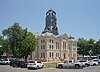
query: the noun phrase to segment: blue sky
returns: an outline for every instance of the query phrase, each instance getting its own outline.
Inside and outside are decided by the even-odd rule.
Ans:
[[[20,26],[24,28],[26,28],[27,27],[29,31],[34,32],[40,32],[40,33],[44,30],[45,24],[45,13],[51,8],[56,11],[57,15],[57,24],[59,31],[60,34],[67,33],[69,35],[71,35],[77,39],[80,37],[82,37],[86,39],[88,39],[92,38],[98,40],[96,39],[100,39],[100,0],[0,0],[0,33],[1,35],[2,31],[10,26],[15,22],[16,22],[20,23]]]

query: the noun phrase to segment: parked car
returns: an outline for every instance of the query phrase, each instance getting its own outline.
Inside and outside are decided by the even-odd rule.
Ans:
[[[10,60],[7,58],[3,58],[5,59],[0,59],[0,64],[2,64],[6,65],[10,64]]]
[[[23,61],[18,60],[14,60],[12,66],[15,67],[20,67],[21,66],[21,62]]]
[[[99,66],[100,64],[100,59],[93,59],[93,61],[98,62]]]
[[[13,59],[11,59],[10,62],[10,66],[13,66],[13,64],[15,60]]]
[[[23,61],[20,63],[20,67],[23,68],[27,68],[27,66],[28,62]]]
[[[30,69],[36,69],[43,68],[44,65],[43,64],[41,61],[29,61],[27,65],[27,68]]]
[[[80,62],[84,65],[82,66],[88,67],[86,66],[90,66],[90,62],[87,60],[80,60],[79,62]]]
[[[78,68],[83,68],[83,64],[79,62],[67,61],[62,62],[64,63],[58,63],[56,67],[57,68],[75,68],[80,69]]]
[[[89,62],[91,67],[92,66],[98,66],[99,65],[98,62],[91,60]]]

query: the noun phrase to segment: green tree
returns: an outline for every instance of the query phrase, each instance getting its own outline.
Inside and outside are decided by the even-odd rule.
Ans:
[[[25,57],[25,61],[27,61],[28,54],[29,55],[31,55],[32,51],[34,51],[36,47],[37,43],[37,39],[35,37],[32,33],[27,31],[27,29],[24,29],[22,33],[23,34],[22,37],[23,35],[22,39],[23,38],[20,45],[21,45],[20,48],[19,52],[19,56],[24,57]]]
[[[14,57],[16,57],[18,52],[19,46],[20,34],[22,33],[20,33],[22,29],[19,25],[19,23],[15,22],[12,26],[7,29],[3,30],[2,34],[7,37],[7,39],[6,44],[8,40],[9,41],[8,44],[9,47]],[[8,47],[7,46],[7,48],[8,48]],[[7,50],[7,49],[6,48],[6,50]]]
[[[3,55],[4,51],[2,44],[3,44],[3,36],[0,36],[0,55]]]
[[[91,38],[91,40],[90,38],[87,42],[88,44],[87,45],[87,49],[88,55],[94,55],[93,52],[94,47],[95,43],[95,40]],[[91,52],[90,53],[90,51],[91,51]]]
[[[99,40],[95,42],[93,50],[93,55],[97,55],[96,56],[100,55],[100,38]]]
[[[37,44],[37,41],[35,37],[32,33],[27,31],[27,27],[26,29],[21,29],[23,28],[19,26],[19,23],[15,22],[12,26],[7,29],[3,30],[2,34],[4,34],[2,35],[6,37],[6,38],[3,44],[4,44],[3,47],[5,48],[6,52],[9,52],[9,50],[10,48],[10,52],[13,54],[13,58],[14,57],[20,58],[25,57],[25,62],[27,60],[28,54],[29,56],[32,52],[33,51],[34,51]]]
[[[87,46],[86,48],[87,44],[87,41],[83,38],[79,38],[78,41],[77,46],[78,44],[78,48],[77,51],[78,49],[78,54],[82,55],[84,57],[85,54],[86,56],[87,52]]]

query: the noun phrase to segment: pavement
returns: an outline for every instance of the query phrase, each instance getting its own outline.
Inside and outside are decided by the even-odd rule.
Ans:
[[[8,65],[0,65],[0,72],[100,72],[100,66],[92,66],[81,69],[62,69],[50,68],[46,68],[35,70],[29,70],[26,68],[14,68]]]

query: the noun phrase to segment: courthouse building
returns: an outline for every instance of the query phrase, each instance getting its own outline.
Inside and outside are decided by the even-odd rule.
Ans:
[[[37,37],[38,43],[38,44],[35,50],[32,54],[32,57],[35,58],[41,59],[46,61],[59,60],[69,60],[74,59],[72,60],[77,60],[77,42],[74,38],[70,36],[70,38],[66,33],[62,34],[59,34],[57,24],[56,12],[53,10],[51,9],[47,11],[46,14],[45,23],[45,27],[42,33],[37,33],[39,32],[35,33],[32,33]]]

